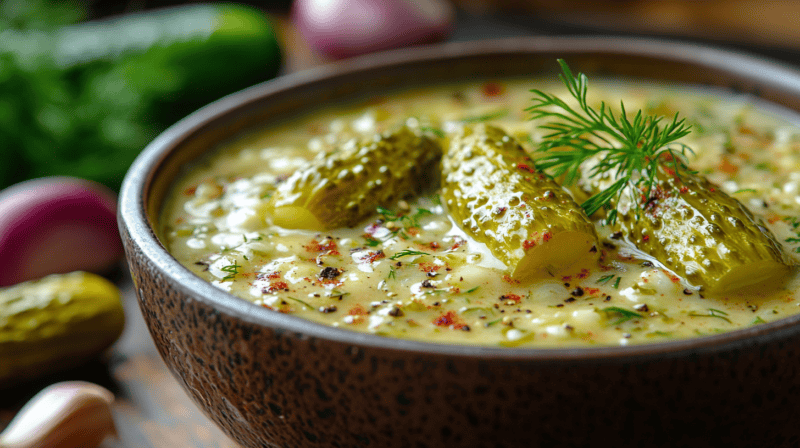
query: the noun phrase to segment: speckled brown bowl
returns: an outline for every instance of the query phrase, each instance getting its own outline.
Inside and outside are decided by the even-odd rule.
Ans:
[[[267,310],[218,290],[189,272],[166,252],[155,231],[165,193],[183,165],[243,129],[265,125],[319,106],[399,87],[465,79],[556,72],[555,58],[566,57],[573,69],[593,73],[672,80],[726,87],[755,95],[786,108],[800,110],[800,73],[767,61],[711,48],[655,41],[585,38],[535,38],[459,44],[389,53],[280,78],[220,100],[178,123],[150,144],[130,170],[121,192],[120,227],[142,311],[162,357],[193,399],[233,438],[246,447],[488,447],[587,446],[799,446],[800,426],[800,315],[711,337],[638,346],[582,349],[517,349],[430,344],[392,339],[331,328]]]

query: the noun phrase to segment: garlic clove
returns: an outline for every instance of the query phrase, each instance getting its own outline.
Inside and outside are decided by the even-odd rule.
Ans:
[[[0,448],[90,448],[98,446],[107,437],[117,435],[112,416],[111,405],[114,400],[113,393],[102,387],[88,382],[72,381],[54,384],[41,391],[28,402],[0,435]]]

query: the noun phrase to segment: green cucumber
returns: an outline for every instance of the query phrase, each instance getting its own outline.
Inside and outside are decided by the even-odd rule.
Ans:
[[[332,153],[314,160],[304,169],[297,171],[278,187],[268,206],[273,223],[282,227],[319,230],[353,226],[374,213],[378,206],[385,206],[405,197],[435,185],[437,176],[432,172],[440,160],[442,150],[437,142],[426,136],[416,134],[406,127],[402,127],[398,131],[386,133],[369,140],[361,142],[352,141]]]
[[[498,128],[486,125],[479,125],[474,128],[465,128],[464,132],[453,139],[443,158],[443,197],[451,214],[462,229],[478,241],[484,243],[497,258],[504,262],[515,278],[525,278],[537,273],[548,272],[552,275],[570,266],[581,258],[589,255],[598,241],[594,226],[567,192],[551,178],[536,170],[533,162],[518,142]]]
[[[280,66],[281,55],[274,30],[266,15],[254,8],[224,4],[201,4],[176,7],[72,25],[51,31],[5,30],[0,41],[0,130],[4,135],[0,153],[6,160],[13,160],[14,170],[0,169],[0,188],[28,178],[55,175],[68,175],[95,180],[117,189],[130,164],[143,147],[168,126],[198,108],[221,97],[275,76]]]

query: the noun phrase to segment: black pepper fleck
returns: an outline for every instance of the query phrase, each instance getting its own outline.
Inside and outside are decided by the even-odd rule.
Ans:
[[[319,273],[319,278],[324,279],[333,279],[339,276],[342,272],[340,269],[332,267],[326,267]]]
[[[390,316],[395,317],[400,317],[404,316],[404,312],[399,308],[397,307],[393,307],[388,313]]]

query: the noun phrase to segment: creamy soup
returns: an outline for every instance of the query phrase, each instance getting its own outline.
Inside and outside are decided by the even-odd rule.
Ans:
[[[521,279],[511,276],[507,265],[455,223],[437,189],[380,205],[371,216],[350,227],[320,231],[285,228],[274,224],[267,203],[282,181],[320,155],[404,124],[416,132],[447,137],[468,123],[487,122],[508,132],[532,155],[544,133],[525,111],[530,104],[532,86],[567,98],[566,88],[555,80],[493,80],[469,84],[441,86],[389,94],[317,112],[238,137],[189,169],[177,182],[163,216],[161,235],[170,252],[190,270],[219,288],[266,308],[341,328],[392,337],[438,342],[513,347],[548,347],[637,344],[713,334],[773,321],[800,311],[798,293],[800,278],[793,266],[785,282],[726,293],[708,294],[655,259],[637,250],[601,219],[594,220],[598,242],[591,255],[556,273]],[[751,98],[704,90],[627,82],[592,81],[590,101],[618,105],[622,99],[627,109],[672,117],[678,110],[693,130],[680,140],[694,150],[688,164],[746,207],[773,233],[794,266],[800,252],[800,134],[792,116],[765,109]]]

